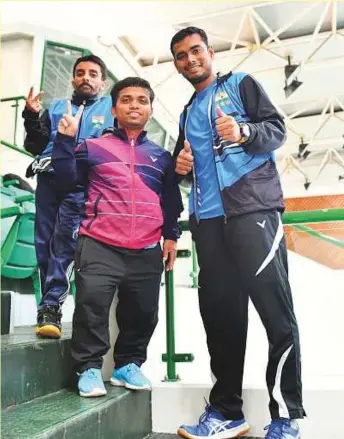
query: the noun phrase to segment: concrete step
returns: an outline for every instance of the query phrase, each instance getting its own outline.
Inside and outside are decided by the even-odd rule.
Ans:
[[[108,394],[104,397],[94,398],[82,398],[75,392],[64,390],[55,393],[2,411],[2,437],[8,439],[141,439],[147,436],[151,431],[151,394],[147,391],[136,392],[107,385]]]
[[[70,348],[71,326],[65,324],[62,338],[60,340],[42,339],[38,339],[34,333],[35,327],[21,327],[15,328],[14,333],[1,336],[1,403],[3,409],[7,407],[14,406],[57,391],[65,387],[71,375],[70,356],[69,358]]]
[[[159,433],[175,433],[181,424],[191,425],[196,423],[204,410],[204,400],[209,401],[209,395],[212,385],[180,382],[172,383],[163,382],[158,385],[153,385],[152,394],[152,431]],[[344,388],[331,386],[329,381],[323,380],[323,382],[318,382],[315,388],[305,387],[303,391],[304,406],[308,417],[299,421],[302,439],[343,439],[343,414]],[[264,427],[270,423],[270,415],[268,409],[269,400],[266,388],[250,388],[244,387],[243,391],[244,409],[245,417],[251,428],[248,434],[252,437],[259,437],[264,436]],[[333,384],[340,384],[339,380]]]
[[[146,438],[144,439],[180,439],[180,437],[178,435],[165,433],[152,433]],[[262,438],[246,436],[241,436],[240,439],[262,439]]]

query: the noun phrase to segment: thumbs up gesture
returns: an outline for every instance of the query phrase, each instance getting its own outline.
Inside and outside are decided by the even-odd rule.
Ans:
[[[193,156],[190,144],[186,139],[184,142],[184,147],[179,154],[176,161],[176,173],[182,175],[186,175],[192,170],[193,166]]]
[[[219,136],[224,140],[232,141],[233,142],[237,142],[241,139],[240,128],[238,124],[235,119],[231,116],[227,116],[219,106],[216,106],[216,112],[218,117],[216,120],[216,129]]]
[[[77,133],[79,124],[82,114],[84,110],[84,106],[82,105],[81,104],[75,116],[72,116],[72,109],[71,102],[67,100],[67,113],[63,115],[63,116],[59,122],[58,127],[58,132],[65,135],[73,137],[75,137]]]

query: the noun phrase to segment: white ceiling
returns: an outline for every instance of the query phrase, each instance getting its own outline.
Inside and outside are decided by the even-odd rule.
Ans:
[[[205,1],[68,2],[2,2],[2,23],[9,23],[22,21],[68,31],[96,39],[111,51],[111,47],[116,46],[141,75],[150,80],[159,98],[168,110],[167,124],[176,134],[180,111],[191,95],[192,88],[175,70],[169,48],[171,38],[179,29],[189,25],[201,27],[208,33],[210,42],[214,47],[216,52],[215,68],[224,73],[230,70],[250,72],[261,82],[274,103],[286,118],[288,133],[287,145],[281,150],[280,158],[290,155],[296,157],[302,137],[319,164],[330,147],[342,154],[344,127],[344,1],[299,1],[231,2]],[[288,55],[293,65],[300,66],[296,71],[298,80],[304,83],[287,99],[284,92],[286,78],[284,69],[288,62]],[[302,167],[311,162],[312,155],[304,162],[300,162]]]

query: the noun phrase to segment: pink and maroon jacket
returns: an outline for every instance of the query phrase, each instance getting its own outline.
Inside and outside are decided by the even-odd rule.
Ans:
[[[77,185],[85,186],[86,198],[84,217],[78,234],[89,236],[97,240],[110,245],[132,249],[143,249],[158,242],[162,234],[165,239],[177,240],[181,234],[177,221],[183,209],[180,191],[175,177],[173,160],[170,153],[150,141],[144,131],[135,139],[129,139],[124,129],[109,129],[102,138],[87,140],[75,148],[75,143],[72,137],[58,133],[53,146],[52,163],[56,174],[56,178],[63,189],[69,190]]]

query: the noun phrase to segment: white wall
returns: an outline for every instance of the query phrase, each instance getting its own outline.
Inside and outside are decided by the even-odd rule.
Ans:
[[[30,86],[30,79],[32,59],[33,39],[29,37],[18,36],[9,40],[3,40],[1,46],[1,75],[0,80],[1,94],[1,98],[13,97],[22,95],[26,96]],[[12,101],[0,104],[0,109],[2,117],[2,121],[0,131],[0,138],[13,143],[14,121],[14,108],[10,107],[15,103]],[[22,142],[23,129],[21,121],[21,112],[24,106],[23,101],[20,101],[20,107],[18,110],[18,134],[17,141]]]

